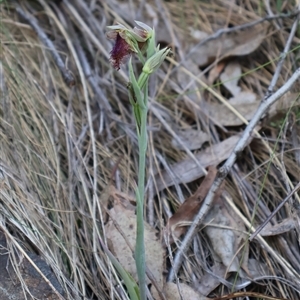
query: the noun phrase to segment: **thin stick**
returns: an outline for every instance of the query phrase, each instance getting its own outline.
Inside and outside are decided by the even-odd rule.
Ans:
[[[61,73],[66,84],[70,87],[74,86],[76,82],[74,77],[70,70],[66,68],[65,64],[62,59],[55,47],[53,43],[48,37],[39,25],[37,20],[32,16],[24,12],[24,10],[19,6],[17,6],[16,9],[17,13],[27,22],[28,22],[37,34],[42,43],[49,49],[55,62],[59,69]]]

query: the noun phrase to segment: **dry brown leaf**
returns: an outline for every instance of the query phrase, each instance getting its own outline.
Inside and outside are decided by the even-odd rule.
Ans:
[[[267,264],[263,262],[253,258],[250,258],[248,263],[249,267],[249,272],[251,276],[251,278],[256,279],[254,278],[264,276],[268,275],[272,276],[272,271],[268,268]]]
[[[241,92],[228,100],[229,103],[234,106],[234,107],[238,105],[242,105],[250,103],[256,103],[257,95],[250,91],[241,91]]]
[[[203,39],[208,37],[208,33],[207,33],[203,31],[198,30],[191,27],[189,28],[191,37],[195,39],[196,40],[200,41],[203,40]]]
[[[269,114],[270,117],[272,117],[279,113],[283,113],[287,111],[291,106],[299,106],[300,102],[299,93],[294,93],[288,92],[282,97],[281,97],[279,101],[277,101],[275,105],[271,106]]]
[[[191,78],[190,74],[180,71],[176,73],[177,75],[177,80],[181,87],[184,89],[188,86],[193,79]],[[196,64],[190,60],[188,60],[184,62],[184,66],[187,70],[193,74],[197,74],[200,72]],[[195,94],[195,87],[193,90],[193,86],[194,85],[190,86],[189,91],[191,91],[192,92],[188,92],[189,96],[193,96],[191,95]],[[204,78],[202,75],[201,79],[203,79]]]
[[[222,278],[226,279],[227,276],[228,278],[228,274],[226,274],[226,269],[224,265],[220,263],[215,263],[211,268],[211,272],[207,273],[205,270],[204,274],[199,281],[197,285],[197,291],[201,293],[203,295],[208,295],[219,286],[221,282],[218,278]]]
[[[268,275],[272,276],[272,273],[267,274],[268,268],[265,264],[255,259],[250,258],[248,262],[249,269],[248,267],[250,278],[246,276],[243,278],[236,278],[236,274],[228,274],[226,267],[221,263],[216,262],[212,267],[210,271],[204,271],[204,275],[200,279],[196,286],[197,291],[206,296],[210,294],[214,290],[222,283],[226,280],[230,284],[233,286],[242,285],[246,286],[248,285],[257,278]]]
[[[229,102],[245,119],[249,121],[254,115],[257,109],[260,104],[260,101],[256,101],[256,96],[250,91],[242,91],[240,94],[230,99]],[[218,120],[218,122],[224,126],[239,126],[245,124],[237,116],[222,104],[216,103],[205,104],[206,113],[213,119]],[[300,104],[300,99],[297,99],[298,95],[297,93],[290,93],[283,96],[275,105],[271,106],[268,116],[268,119],[275,116],[276,114],[281,113],[289,109],[293,105],[295,106]]]
[[[257,25],[243,30],[226,33],[214,39],[210,40],[201,46],[194,52],[191,55],[191,60],[199,66],[203,66],[207,65],[213,61],[218,57],[224,58],[231,56],[239,56],[246,55],[252,52],[258,48],[262,42],[266,34],[267,27],[261,24]]]
[[[198,162],[205,168],[211,165],[217,165],[224,160],[229,156],[240,137],[241,136],[236,135],[231,137],[200,152],[194,155]],[[170,168],[174,176],[178,183],[187,183],[197,179],[203,176],[204,174],[203,172],[191,158],[187,158],[171,166]],[[165,188],[174,184],[173,178],[168,172],[164,171],[162,174],[162,178],[158,177],[157,182],[157,186],[159,191]]]
[[[256,95],[250,91],[243,91],[235,97],[229,99],[229,103],[248,121],[253,117],[260,103],[261,102],[256,100]],[[239,126],[245,123],[236,116],[236,115],[222,104],[216,103],[205,104],[206,113],[213,119],[218,120],[219,123],[224,126]],[[270,110],[268,114],[268,119],[280,113],[287,111],[293,104],[295,106],[300,104],[300,99],[296,98],[300,95],[297,93],[290,93],[283,96],[275,105],[271,106]]]
[[[167,300],[207,300],[209,299],[201,295],[187,285],[183,283],[179,283],[180,292],[178,291],[178,287],[175,283],[169,282],[168,281],[165,285],[164,289],[164,293]],[[161,300],[161,299],[157,294],[156,292],[153,292],[153,298],[156,300]]]
[[[169,237],[168,242],[173,243],[175,238],[179,238],[186,230],[186,226],[193,220],[195,215],[198,211],[203,200],[206,196],[209,189],[214,180],[218,170],[214,167],[209,167],[208,173],[199,187],[196,192],[183,203],[172,217],[168,221],[166,228],[166,233]]]
[[[206,133],[200,130],[196,130],[191,128],[187,129],[186,129],[178,131],[177,134],[178,136],[188,149],[193,150],[200,149],[203,144],[209,140],[209,135]],[[172,142],[172,146],[180,150],[184,150],[184,148],[173,138]]]
[[[291,218],[287,218],[280,223],[278,224],[272,225],[269,223],[261,230],[260,235],[263,236],[272,236],[277,235],[290,231],[294,229],[296,225],[296,221],[295,220]]]
[[[232,61],[233,62],[228,63],[224,70],[220,75],[220,79],[223,85],[233,96],[237,96],[241,92],[241,88],[238,86],[238,82],[242,73],[240,64],[236,62]]]
[[[241,267],[248,275],[248,258],[249,246],[247,243],[240,251],[240,247],[243,245],[247,238],[245,225],[239,217],[231,212],[231,208],[229,208],[224,200],[221,197],[216,200],[204,220],[204,222],[208,225],[203,229],[209,238],[217,260],[221,261],[227,268],[227,272],[240,272]]]
[[[220,76],[220,74],[223,70],[225,66],[225,63],[222,61],[220,62],[213,67],[209,73],[208,80],[208,85],[212,85],[216,79]]]
[[[132,248],[134,251],[136,240],[136,216],[134,211],[125,209],[121,203],[115,202],[114,207],[109,211],[111,218],[105,227],[110,251],[114,254],[126,271],[132,275],[135,280],[137,280],[135,261],[133,257]],[[158,238],[158,232],[152,228],[149,224],[145,223],[145,237],[146,263],[148,268],[159,287],[163,287],[163,272],[164,268],[163,261],[164,253],[162,245]],[[147,278],[148,285],[151,281]]]
[[[235,113],[230,110],[222,104],[217,103],[213,103],[207,104],[206,102],[206,113],[213,119],[218,120],[218,122],[224,126],[239,126],[243,124],[245,123],[239,119]],[[257,101],[252,103],[243,103],[243,97],[241,94],[240,103],[242,104],[236,104],[232,105],[245,119],[249,121],[254,115],[260,103],[261,102]]]

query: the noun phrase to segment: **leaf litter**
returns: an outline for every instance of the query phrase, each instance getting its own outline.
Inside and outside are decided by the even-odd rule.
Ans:
[[[203,221],[205,224],[204,231],[208,237],[212,245],[213,253],[215,256],[214,260],[222,263],[226,268],[226,272],[238,272],[240,276],[242,268],[249,275],[248,266],[249,244],[247,241],[247,235],[245,226],[242,220],[238,216],[231,213],[231,209],[227,206],[224,198],[218,197],[214,202],[213,206]]]
[[[245,30],[241,30],[236,32],[230,32],[222,34],[219,36],[204,43],[192,52],[190,59],[199,66],[203,66],[213,62],[217,58],[221,58],[223,59],[230,56],[243,56],[249,54],[258,48],[261,44],[265,37],[267,29],[264,25],[259,24]]]
[[[171,172],[175,175],[171,177],[168,172],[164,171],[161,174],[161,178],[158,178],[157,183],[157,189],[161,190],[165,188],[174,184],[173,179],[175,177],[178,183],[187,183],[195,180],[202,177],[205,173],[196,165],[195,161],[189,158],[186,158],[181,161],[170,166]],[[238,140],[240,136],[236,135],[229,138],[217,144],[215,144],[199,152],[195,156],[198,162],[205,168],[211,165],[214,166],[219,164],[229,156]]]
[[[183,129],[177,132],[177,135],[188,149],[193,150],[200,149],[203,144],[209,140],[209,135],[201,130],[190,128],[187,129]],[[182,146],[178,142],[178,141],[173,138],[172,142],[172,146],[180,150],[184,150]]]
[[[168,237],[168,242],[172,243],[178,239],[181,235],[185,233],[187,227],[193,220],[195,216],[199,209],[202,202],[206,196],[209,189],[211,185],[215,178],[217,171],[217,169],[213,167],[208,167],[208,173],[199,187],[195,193],[191,197],[187,198],[184,202],[173,215],[168,221],[166,227],[166,233]]]

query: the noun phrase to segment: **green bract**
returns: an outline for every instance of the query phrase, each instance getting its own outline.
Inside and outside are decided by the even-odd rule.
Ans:
[[[147,60],[145,64],[144,63],[143,72],[150,74],[157,70],[168,55],[170,52],[170,48],[165,48],[161,50],[160,50],[157,52]]]

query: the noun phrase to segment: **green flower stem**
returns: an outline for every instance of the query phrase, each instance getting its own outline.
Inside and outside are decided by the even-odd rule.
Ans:
[[[144,107],[140,107],[140,129],[137,124],[138,139],[139,153],[139,166],[138,179],[137,202],[137,233],[136,242],[135,257],[138,277],[139,281],[140,295],[140,299],[146,300],[146,264],[144,238],[144,222],[143,213],[144,209],[145,187],[145,173],[146,163],[147,141],[147,126],[146,128],[147,120],[147,98],[148,90],[147,85],[144,90],[144,100],[146,105]]]
[[[149,77],[161,64],[168,54],[170,50],[166,48],[162,50],[155,48],[154,33],[153,34],[149,41],[147,51],[147,61],[140,59],[143,64],[143,69],[137,81],[134,73],[131,58],[129,62],[129,75],[130,81],[128,85],[129,98],[132,105],[136,124],[138,140],[139,156],[138,187],[136,191],[137,209],[137,227],[136,238],[135,259],[139,285],[140,297],[141,300],[146,300],[146,260],[144,238],[144,215],[145,183],[146,163],[147,141],[147,124],[148,102],[148,85]],[[138,52],[139,56],[142,54]]]
[[[132,105],[135,119],[137,132],[139,152],[138,187],[136,191],[137,213],[137,229],[136,236],[135,259],[139,284],[140,298],[142,300],[146,300],[146,266],[144,238],[144,222],[143,213],[144,209],[145,187],[146,152],[147,150],[147,123],[148,101],[148,81],[149,75],[146,76],[142,73],[137,81],[134,74],[131,59],[129,62],[129,75],[130,81],[128,85],[129,98]]]
[[[148,84],[148,82],[150,74],[143,71],[139,77],[138,81],[137,83],[141,90],[145,90],[144,89]]]
[[[139,59],[142,64],[146,63],[145,62],[145,59],[142,53],[140,53],[142,52],[138,50],[137,54]]]
[[[144,210],[145,188],[146,159],[147,145],[147,126],[148,98],[148,86],[149,76],[158,69],[167,56],[170,54],[170,48],[165,48],[161,50],[159,46],[155,47],[155,30],[142,22],[134,21],[140,28],[129,29],[121,24],[108,26],[112,31],[109,35],[116,40],[115,45],[111,53],[111,60],[115,68],[119,69],[124,57],[136,53],[143,66],[142,72],[137,80],[134,73],[132,63],[132,57],[129,61],[129,82],[127,86],[129,96],[129,100],[132,106],[136,125],[138,139],[139,157],[138,186],[136,190],[137,214],[137,227],[136,238],[135,257],[139,286],[140,300],[147,300],[146,293],[146,260],[144,238],[144,218],[143,214]],[[133,295],[132,288],[129,281],[126,285]],[[123,277],[126,277],[122,270],[118,270]],[[115,267],[120,269],[118,265]]]

